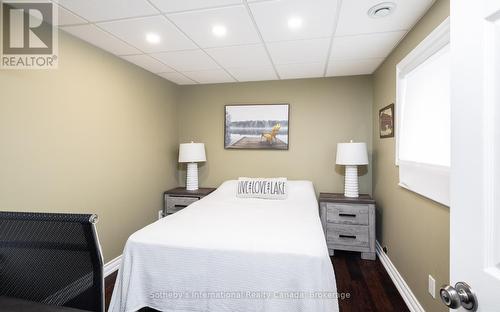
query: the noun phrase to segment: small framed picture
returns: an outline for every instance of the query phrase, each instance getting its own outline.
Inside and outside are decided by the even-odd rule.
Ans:
[[[394,103],[393,103],[379,110],[379,122],[380,138],[387,138],[394,137]]]

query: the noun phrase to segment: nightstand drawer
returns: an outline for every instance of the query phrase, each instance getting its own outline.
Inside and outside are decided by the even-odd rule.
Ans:
[[[169,196],[166,201],[167,207],[166,207],[168,215],[169,214],[174,213],[182,209],[199,200],[199,198],[197,197],[189,197],[173,196]]]
[[[364,247],[369,247],[369,226],[351,225],[346,225],[330,223],[327,223],[327,239],[328,243],[339,245],[353,246]]]
[[[164,196],[163,217],[177,212],[188,206],[193,203],[203,198],[211,193],[217,189],[215,188],[200,188],[196,190],[188,190],[183,187],[177,187],[164,192]]]
[[[331,222],[341,224],[346,224],[369,225],[369,216],[368,218],[369,206],[367,205],[355,205],[332,203],[327,203],[327,222]]]

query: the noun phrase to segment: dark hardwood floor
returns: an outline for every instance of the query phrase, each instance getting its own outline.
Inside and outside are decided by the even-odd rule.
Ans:
[[[335,272],[337,284],[337,290],[339,293],[350,294],[349,298],[339,299],[340,312],[405,312],[409,310],[392,281],[379,260],[374,261],[362,260],[359,253],[336,251],[335,256],[331,258]],[[106,278],[105,284],[106,310],[108,309],[111,296],[116,278],[116,272]]]
[[[105,307],[106,311],[108,311],[111,298],[117,275],[118,270],[105,278]]]
[[[409,310],[401,296],[377,256],[377,261],[362,260],[359,253],[339,251],[335,251],[335,256],[331,257],[335,273],[337,285],[337,291],[340,293],[349,293],[351,298],[339,300],[340,312],[369,312],[373,311],[382,312],[405,312]]]

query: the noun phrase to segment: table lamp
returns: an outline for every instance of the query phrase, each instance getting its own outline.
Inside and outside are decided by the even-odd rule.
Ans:
[[[184,143],[180,144],[179,153],[179,163],[187,163],[187,169],[186,190],[198,190],[198,162],[205,162],[206,160],[205,148],[203,143]]]
[[[337,147],[336,164],[341,165],[345,165],[345,184],[344,197],[359,197],[358,176],[358,165],[367,165],[368,161],[367,148],[366,143],[354,143],[351,139],[351,143],[338,143]]]

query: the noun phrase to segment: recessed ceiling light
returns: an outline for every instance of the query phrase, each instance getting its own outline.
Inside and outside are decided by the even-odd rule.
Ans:
[[[376,5],[369,9],[367,13],[370,17],[375,18],[381,18],[386,17],[390,15],[394,12],[396,8],[396,4],[392,2],[384,2]]]
[[[213,25],[212,32],[213,34],[218,37],[222,37],[226,36],[227,32],[227,30],[225,26],[221,25],[215,25],[214,27]]]
[[[301,27],[303,23],[302,19],[299,17],[290,17],[288,20],[288,27],[291,29],[297,29]]]
[[[160,36],[158,34],[154,33],[147,33],[146,35],[146,39],[149,43],[154,44],[156,44],[160,42],[161,40]]]

